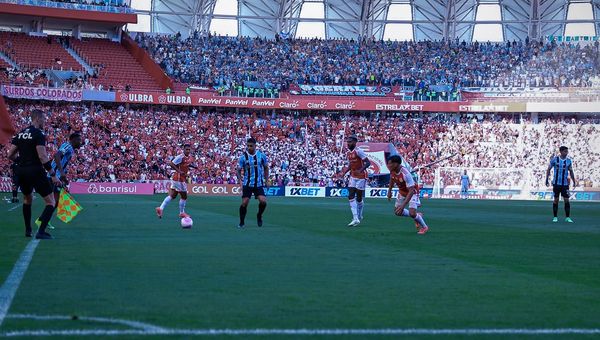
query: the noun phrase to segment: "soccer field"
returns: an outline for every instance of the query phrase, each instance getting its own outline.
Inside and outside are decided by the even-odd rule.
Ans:
[[[256,200],[251,202],[245,229],[237,229],[239,198],[190,197],[187,209],[196,223],[191,230],[180,229],[176,201],[169,204],[161,221],[153,213],[163,196],[81,196],[77,197],[84,209],[72,223],[66,225],[53,218],[55,240],[36,242],[23,238],[21,207],[2,205],[0,249],[0,278],[4,283],[25,249],[34,250],[29,267],[14,270],[24,275],[21,282],[6,281],[0,292],[0,335],[97,335],[139,336],[154,334],[184,338],[214,330],[216,334],[238,334],[244,339],[253,334],[307,335],[364,331],[353,338],[388,334],[439,337],[481,336],[493,329],[501,330],[494,337],[519,335],[519,330],[546,331],[544,338],[594,338],[600,335],[600,204],[573,202],[571,212],[576,224],[551,223],[551,203],[534,201],[486,201],[424,200],[423,210],[431,232],[417,236],[412,219],[394,217],[392,203],[374,199],[366,201],[364,222],[357,228],[345,227],[351,217],[346,199],[269,198],[264,228],[255,227]],[[596,334],[559,333],[567,328]],[[40,199],[34,202],[34,217],[42,210]],[[11,302],[9,297],[11,289],[17,292]],[[10,306],[3,321],[2,310]]]

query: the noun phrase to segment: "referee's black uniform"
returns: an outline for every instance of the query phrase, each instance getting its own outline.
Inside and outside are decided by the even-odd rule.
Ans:
[[[18,179],[18,185],[25,196],[31,195],[34,189],[40,196],[45,197],[53,193],[53,187],[51,183],[48,179],[47,174],[37,152],[37,146],[45,146],[46,142],[45,136],[41,130],[32,125],[18,132],[12,140],[12,144],[17,147],[19,156],[19,162],[15,169],[15,173]],[[51,238],[49,234],[45,232],[46,227],[53,213],[53,206],[47,205],[40,217],[41,225],[35,237],[43,239]],[[31,204],[23,204],[23,212],[26,231],[26,236],[31,238]]]
[[[13,203],[17,203],[19,202],[17,194],[18,194],[18,177],[17,170],[19,161],[18,156],[13,162],[10,167],[11,171],[12,187],[12,198],[11,202]]]

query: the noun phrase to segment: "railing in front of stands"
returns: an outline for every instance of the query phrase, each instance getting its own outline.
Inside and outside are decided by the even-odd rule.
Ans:
[[[124,0],[104,0],[102,5],[88,3],[84,0],[79,0],[79,2],[61,2],[46,0],[0,0],[0,3],[4,3],[22,5],[36,6],[66,9],[78,10],[97,11],[115,13],[122,13],[131,14],[135,12],[128,5],[128,1]]]

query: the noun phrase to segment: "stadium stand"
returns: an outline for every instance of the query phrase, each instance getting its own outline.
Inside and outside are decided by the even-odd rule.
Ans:
[[[230,86],[247,81],[256,81],[285,88],[295,84],[358,85],[401,85],[423,87],[427,85],[490,86],[587,86],[591,77],[599,74],[600,62],[598,44],[583,46],[566,43],[522,42],[490,43],[441,42],[431,41],[409,42],[337,40],[271,39],[215,36],[203,37],[195,35],[183,39],[180,35],[158,35],[138,34],[135,40],[150,52],[157,63],[174,79],[186,83],[204,85],[225,85]]]
[[[0,32],[0,50],[17,63],[21,68],[31,69],[35,68],[42,69],[71,70],[81,71],[82,67],[61,45],[54,36],[41,37],[33,36],[21,33],[9,32]]]
[[[156,82],[123,46],[119,43],[103,39],[84,38],[83,40],[73,39],[69,40],[72,47],[87,63],[95,69],[96,77],[91,78],[90,82],[97,87],[101,84],[106,90],[112,87],[115,89],[125,89],[128,84],[130,89],[141,90],[161,90],[161,88]]]
[[[459,120],[447,114],[402,116],[396,115],[309,115],[286,113],[272,114],[256,113],[213,113],[183,110],[139,109],[126,110],[123,106],[96,106],[91,108],[80,104],[38,104],[11,102],[10,111],[19,129],[26,124],[27,113],[35,107],[53,112],[47,126],[49,144],[52,151],[71,131],[81,131],[85,137],[85,146],[79,153],[71,169],[72,179],[99,181],[143,181],[168,178],[170,174],[167,162],[178,150],[178,145],[189,141],[195,150],[200,171],[193,174],[192,181],[199,183],[235,183],[236,162],[247,136],[251,135],[259,139],[259,147],[269,155],[273,184],[335,186],[332,176],[344,166],[344,156],[340,149],[344,134],[355,133],[364,141],[392,142],[412,166],[424,165],[452,154],[457,155],[437,166],[523,168],[535,169],[533,187],[544,187],[543,178],[550,157],[560,144],[568,145],[571,149],[576,175],[582,186],[591,187],[600,184],[600,151],[596,146],[600,144],[600,121],[567,119],[542,119],[538,125],[527,119],[517,122],[497,116],[464,116]],[[517,186],[522,179],[517,175],[479,178],[477,184],[492,186]],[[423,185],[433,186],[435,167],[420,172]],[[9,163],[3,158],[0,162],[0,175],[7,175]],[[459,178],[444,178],[449,183]]]
[[[5,70],[0,77],[0,81],[20,85],[44,85],[53,86],[57,85],[44,76],[44,69],[77,71],[79,75],[64,82],[64,87],[75,88],[95,88],[121,90],[140,90],[159,91],[164,90],[141,64],[130,53],[122,44],[105,39],[85,38],[81,40],[70,37],[57,37],[53,36],[41,37],[31,36],[23,33],[5,32],[0,32],[0,50],[19,65],[18,70],[1,59],[0,69]],[[87,63],[94,69],[94,75],[88,75],[83,66],[66,49],[71,48]]]

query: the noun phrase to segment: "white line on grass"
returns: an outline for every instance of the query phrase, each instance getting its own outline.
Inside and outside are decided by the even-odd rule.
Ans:
[[[0,288],[0,326],[1,326],[8,311],[18,288],[30,263],[36,248],[40,241],[35,239],[30,241],[21,254],[13,269],[2,286]]]
[[[119,324],[146,331],[154,331],[158,332],[166,330],[161,327],[146,323],[121,319],[109,318],[102,317],[68,316],[58,316],[44,315],[22,314],[10,314],[5,316],[8,319],[19,319],[42,320],[73,320],[90,321],[94,322],[103,323]]]
[[[17,205],[13,207],[12,207],[9,209],[8,210],[9,212],[13,211],[22,206],[22,203]]]
[[[560,329],[173,329],[151,330],[85,329],[75,330],[34,330],[12,331],[0,333],[2,337],[35,336],[112,336],[135,335],[181,335],[185,336],[200,335],[224,335],[237,336],[260,335],[555,335],[578,334],[600,334],[600,329],[558,328]]]

